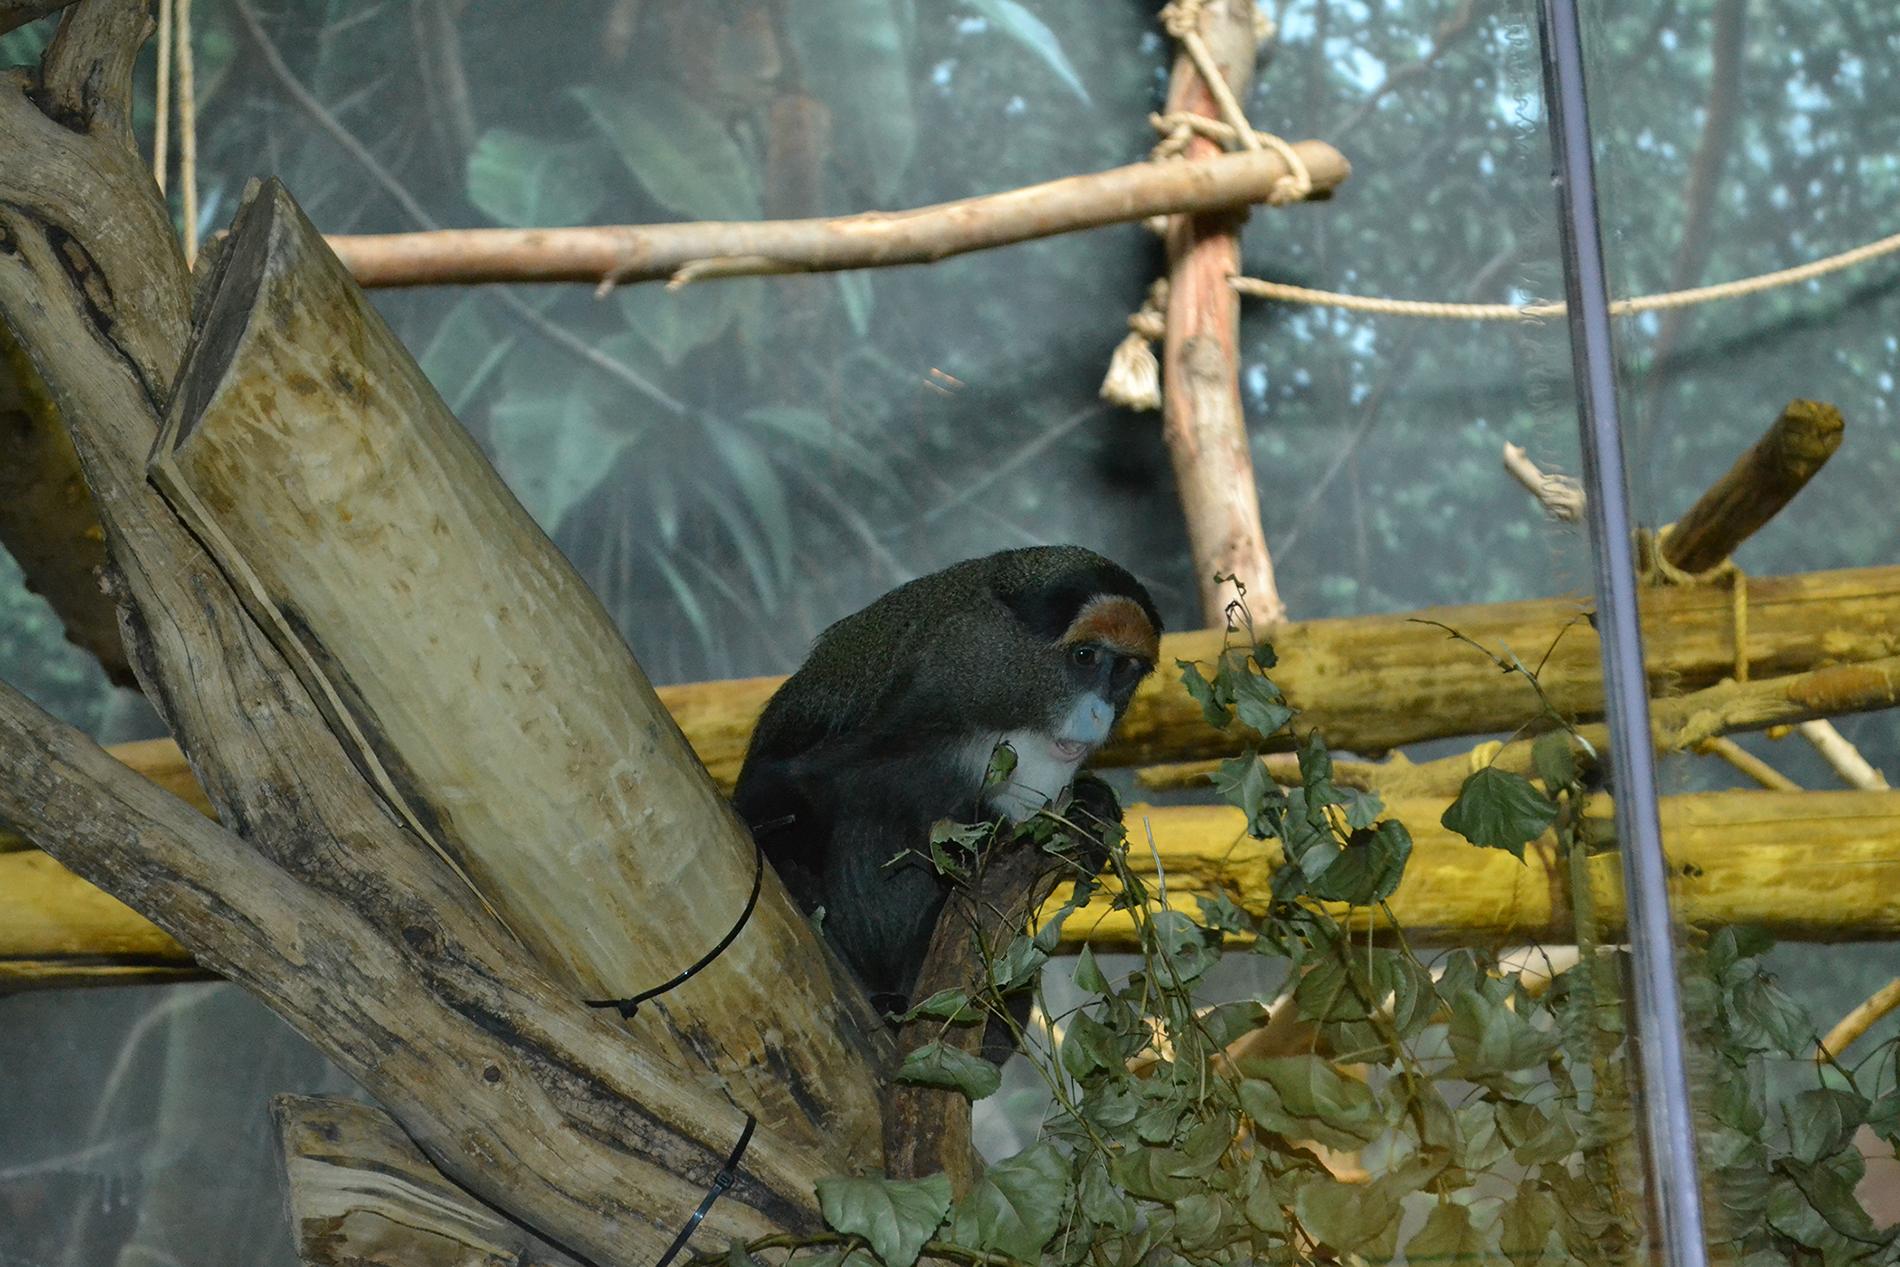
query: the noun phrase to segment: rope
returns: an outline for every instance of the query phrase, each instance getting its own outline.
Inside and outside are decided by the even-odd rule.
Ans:
[[[1665,557],[1666,542],[1675,525],[1667,523],[1653,532],[1640,528],[1637,533],[1637,549],[1640,572],[1655,584],[1679,586],[1726,584],[1730,588],[1734,681],[1742,683],[1749,681],[1748,639],[1747,574],[1729,557],[1704,572],[1692,573],[1682,570]]]
[[[172,39],[173,33],[172,0],[159,0],[155,115],[154,126],[153,171],[156,185],[162,195],[166,190],[169,147],[170,90],[173,60]]]
[[[1566,306],[1562,302],[1521,305],[1456,303],[1361,296],[1236,276],[1229,282],[1238,293],[1284,302],[1384,315],[1457,320],[1536,320],[1564,316]],[[1617,300],[1610,304],[1610,315],[1619,317],[1737,298],[1807,281],[1900,251],[1900,234],[1894,234],[1806,264],[1719,284]]]
[[[191,0],[175,0],[176,44],[180,146],[180,182],[182,198],[183,238],[184,257],[188,267],[194,266],[198,251],[198,183],[196,166],[197,132],[194,65],[191,41]]]

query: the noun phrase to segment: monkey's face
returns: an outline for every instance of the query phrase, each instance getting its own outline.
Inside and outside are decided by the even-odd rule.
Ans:
[[[1106,741],[1142,679],[1154,668],[1159,648],[1158,632],[1139,603],[1121,595],[1097,595],[1083,606],[1058,642],[1044,653],[1043,667],[1049,710],[1040,726],[1012,729],[1000,737],[1015,752],[1015,765],[1007,784],[989,797],[993,806],[1018,821],[1062,793],[1089,755]]]

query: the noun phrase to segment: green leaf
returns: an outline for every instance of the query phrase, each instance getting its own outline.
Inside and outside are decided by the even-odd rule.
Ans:
[[[1525,1183],[1518,1187],[1515,1197],[1506,1204],[1499,1221],[1500,1251],[1520,1267],[1532,1267],[1542,1261],[1551,1236],[1557,1229],[1561,1211],[1556,1199],[1541,1185]]]
[[[1819,1162],[1843,1149],[1865,1119],[1866,1100],[1848,1092],[1824,1088],[1816,1088],[1800,1092],[1785,1104],[1785,1113],[1791,1154],[1802,1162]]]
[[[611,472],[619,452],[637,439],[644,427],[629,428],[606,425],[596,405],[596,395],[585,382],[567,379],[548,382],[539,388],[511,388],[493,407],[490,414],[490,437],[495,465],[510,489],[545,531],[553,533],[567,512],[591,492]]]
[[[934,1235],[951,1207],[951,1190],[948,1176],[939,1174],[916,1180],[896,1181],[879,1177],[825,1179],[818,1182],[817,1191],[826,1223],[838,1233],[863,1237],[887,1267],[912,1267],[925,1243]]]
[[[1399,820],[1388,819],[1372,829],[1355,830],[1346,845],[1320,875],[1310,881],[1307,892],[1315,898],[1357,905],[1374,905],[1390,897],[1400,883],[1413,846],[1409,832]]]
[[[1315,1022],[1364,1020],[1369,1014],[1367,1002],[1352,981],[1349,969],[1338,957],[1332,957],[1317,962],[1301,978],[1295,989],[1295,1003],[1303,1020]]]
[[[602,166],[609,155],[599,142],[559,143],[500,127],[484,132],[467,158],[466,187],[471,203],[501,225],[527,228],[577,225],[585,223],[599,208],[607,196]]]
[[[1522,860],[1525,845],[1547,831],[1557,819],[1559,807],[1523,777],[1494,767],[1487,767],[1471,774],[1465,781],[1456,800],[1442,815],[1441,824],[1478,846],[1504,849]]]
[[[1542,1063],[1557,1046],[1558,1035],[1538,1030],[1516,1012],[1481,993],[1474,991],[1455,996],[1447,1035],[1459,1074],[1479,1083]]]
[[[1077,988],[1089,994],[1105,996],[1111,992],[1111,987],[1099,968],[1090,946],[1085,944],[1076,959],[1076,964],[1072,979]]]
[[[1212,727],[1223,729],[1232,722],[1233,714],[1231,689],[1227,689],[1224,680],[1219,685],[1206,679],[1196,662],[1176,659],[1176,663],[1181,672],[1181,680],[1191,697],[1201,704],[1205,718]]]
[[[1733,988],[1729,997],[1734,1023],[1734,1038],[1745,1045],[1757,1046],[1766,1045],[1787,1055],[1799,1054],[1816,1039],[1813,1023],[1805,1009],[1777,985],[1767,973],[1757,972]]]
[[[952,1221],[952,1240],[970,1248],[1004,1253],[1020,1260],[1034,1261],[1060,1225],[1068,1190],[1068,1166],[1054,1146],[1043,1140],[1014,1157],[988,1167],[957,1206]]]
[[[1240,757],[1222,760],[1212,778],[1217,792],[1223,800],[1239,809],[1246,815],[1249,834],[1260,840],[1279,834],[1281,818],[1285,812],[1286,799],[1274,785],[1257,753],[1250,749]]]
[[[1175,1243],[1189,1252],[1210,1248],[1221,1240],[1231,1213],[1227,1202],[1219,1196],[1206,1193],[1196,1193],[1176,1200],[1173,1204],[1175,1216]]]
[[[867,477],[893,486],[900,483],[894,469],[858,439],[841,428],[825,415],[816,410],[793,406],[762,406],[747,411],[743,416],[744,420],[792,441],[829,462],[841,461]]]
[[[960,988],[951,988],[936,992],[901,1015],[900,1020],[907,1021],[923,1017],[930,1017],[958,1023],[965,1023],[978,1019],[983,1014],[971,1004],[967,992]]]
[[[1231,683],[1231,696],[1239,719],[1265,739],[1284,727],[1294,717],[1294,710],[1286,704],[1278,688],[1266,678],[1240,670],[1222,670],[1222,679]]]
[[[1507,1100],[1499,1106],[1497,1117],[1499,1129],[1513,1148],[1513,1157],[1520,1164],[1528,1167],[1566,1160],[1577,1150],[1577,1138],[1562,1107],[1555,1103],[1545,1106]]]
[[[461,418],[516,344],[514,334],[497,332],[484,314],[484,307],[493,300],[477,292],[468,293],[454,303],[417,356],[417,362],[452,412]]]
[[[1431,1209],[1424,1227],[1405,1244],[1405,1257],[1409,1264],[1424,1264],[1433,1262],[1480,1263],[1490,1256],[1486,1238],[1473,1225],[1467,1206],[1448,1201],[1440,1201]]]
[[[870,335],[870,320],[874,304],[874,292],[870,272],[851,270],[833,274],[852,333],[860,340]]]
[[[1199,1191],[1203,1186],[1201,1181],[1178,1174],[1183,1159],[1180,1154],[1166,1148],[1135,1146],[1109,1159],[1109,1173],[1113,1180],[1133,1196],[1162,1201],[1172,1201]]]
[[[1097,1153],[1086,1160],[1079,1188],[1079,1204],[1083,1216],[1095,1224],[1126,1233],[1135,1226],[1137,1211],[1135,1204],[1110,1178],[1105,1159]]]
[[[1000,1085],[1000,1072],[997,1066],[986,1060],[949,1046],[937,1039],[909,1053],[896,1076],[899,1081],[958,1090],[973,1101],[982,1099],[995,1092]]]
[[[1007,992],[1032,982],[1048,960],[1049,954],[1038,946],[1030,936],[1018,936],[1012,940],[1002,956],[997,957],[991,964],[990,985],[999,991]]]
[[[1143,932],[1143,941],[1147,948],[1170,967],[1174,980],[1184,985],[1198,978],[1219,959],[1218,938],[1181,912],[1162,910],[1156,912]]]
[[[1345,1184],[1324,1175],[1307,1180],[1298,1190],[1293,1205],[1301,1226],[1322,1243],[1339,1252],[1346,1252],[1369,1244],[1391,1229],[1395,1233],[1402,1211],[1398,1202],[1390,1197],[1377,1185]],[[1384,1256],[1368,1254],[1367,1258],[1376,1261]]]
[[[1079,1081],[1085,1079],[1097,1070],[1119,1071],[1124,1067],[1126,1055],[1123,1040],[1104,1024],[1085,1012],[1077,1012],[1071,1019],[1063,1034],[1060,1056],[1064,1070]]]
[[[652,347],[667,368],[677,367],[688,354],[719,339],[731,325],[735,315],[732,293],[723,282],[671,291],[659,285],[633,285],[617,288],[613,297],[628,328]]]
[[[1257,929],[1257,923],[1246,910],[1234,903],[1224,889],[1211,898],[1197,894],[1195,900],[1200,912],[1200,923],[1209,930],[1225,933],[1254,933]]]
[[[913,22],[910,0],[799,0],[785,9],[785,22],[803,72],[801,81],[829,107],[837,162],[877,199],[888,200],[899,191],[916,149],[917,127],[912,91],[911,47]]]
[[[1533,763],[1545,784],[1547,793],[1553,798],[1557,792],[1576,783],[1578,776],[1578,769],[1569,732],[1557,729],[1540,736],[1533,745]]]
[[[689,95],[662,76],[624,76],[613,90],[587,85],[570,89],[629,172],[657,202],[686,219],[755,220],[761,216],[758,181],[750,163],[724,125]]]
[[[1090,99],[1077,74],[1050,28],[1016,0],[966,0],[970,7],[982,14],[1001,32],[1020,44],[1044,62],[1085,105]]]
[[[1352,1149],[1372,1140],[1385,1130],[1385,1113],[1377,1097],[1364,1082],[1342,1075],[1317,1054],[1244,1059],[1239,1067],[1246,1077],[1240,1088],[1241,1107],[1260,1125],[1292,1138],[1310,1137],[1333,1147]]]

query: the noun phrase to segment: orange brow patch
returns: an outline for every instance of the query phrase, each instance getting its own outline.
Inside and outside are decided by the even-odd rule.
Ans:
[[[1095,642],[1127,655],[1138,656],[1152,664],[1158,661],[1159,642],[1156,631],[1140,605],[1130,598],[1117,595],[1098,595],[1086,603],[1062,638],[1064,646],[1082,642]]]

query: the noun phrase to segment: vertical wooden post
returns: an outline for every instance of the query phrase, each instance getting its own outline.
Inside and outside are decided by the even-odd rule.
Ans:
[[[1274,623],[1285,619],[1264,535],[1239,390],[1238,299],[1228,279],[1240,271],[1240,215],[1214,213],[1172,217],[1166,238],[1170,280],[1163,356],[1165,433],[1184,509],[1205,622],[1220,627],[1231,591],[1213,579],[1216,574],[1236,576],[1245,584],[1255,619]],[[1236,99],[1246,100],[1257,50],[1251,0],[1210,0],[1200,11],[1200,30]],[[1168,97],[1167,110],[1220,117],[1214,97],[1185,51],[1177,56]],[[1217,143],[1197,135],[1184,152],[1190,162],[1220,151]]]

